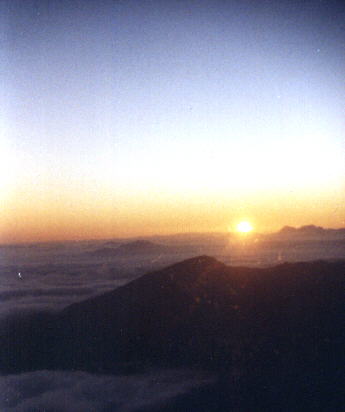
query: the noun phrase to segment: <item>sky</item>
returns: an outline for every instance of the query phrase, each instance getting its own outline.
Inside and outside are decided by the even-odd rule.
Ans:
[[[185,232],[231,231],[240,220],[248,220],[260,232],[274,231],[285,225],[314,224],[333,228],[345,226],[345,5],[335,1],[280,1],[170,0],[68,1],[0,0],[1,65],[0,92],[0,243],[11,242],[120,237]]]

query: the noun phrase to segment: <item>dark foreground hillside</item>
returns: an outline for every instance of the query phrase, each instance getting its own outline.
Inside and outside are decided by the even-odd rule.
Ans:
[[[185,366],[212,370],[220,378],[215,385],[200,390],[176,401],[174,405],[167,406],[165,410],[214,411],[341,411],[344,404],[343,392],[344,374],[344,294],[345,262],[320,262],[286,264],[264,269],[229,267],[208,256],[201,256],[146,275],[109,293],[71,305],[58,314],[36,314],[15,319],[8,319],[2,329],[1,344],[1,373],[12,373],[39,369],[80,370],[105,373],[128,373],[156,366]]]

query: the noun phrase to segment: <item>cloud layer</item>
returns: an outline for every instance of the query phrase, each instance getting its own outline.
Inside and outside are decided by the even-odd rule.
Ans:
[[[33,411],[58,412],[99,412],[103,411],[122,412],[133,412],[143,408],[156,407],[169,401],[179,395],[187,393],[193,389],[212,382],[212,378],[200,372],[194,372],[186,370],[166,370],[164,371],[153,371],[144,375],[116,376],[94,375],[82,372],[62,372],[40,371],[15,375],[4,376],[0,378],[0,409],[4,412],[28,412]]]

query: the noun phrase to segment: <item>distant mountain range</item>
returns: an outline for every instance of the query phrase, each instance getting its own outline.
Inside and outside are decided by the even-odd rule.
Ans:
[[[326,229],[322,227],[313,225],[307,225],[297,228],[289,226],[285,226],[278,232],[274,234],[274,236],[293,237],[307,237],[314,238],[337,237],[341,237],[345,238],[345,228],[335,229]]]
[[[26,243],[12,244],[0,244],[0,248],[10,249],[11,248],[33,248],[62,248],[67,247],[70,249],[79,245],[91,247],[98,244],[98,249],[89,252],[90,255],[100,253],[106,255],[111,253],[111,251],[121,246],[124,250],[124,254],[126,254],[126,249],[131,250],[135,253],[144,253],[145,248],[149,251],[154,249],[153,244],[158,251],[159,246],[188,247],[192,245],[202,247],[206,244],[214,248],[222,247],[228,244],[229,238],[237,239],[238,233],[232,232],[213,232],[207,233],[202,232],[198,233],[182,233],[166,235],[157,235],[146,237],[140,237],[123,239],[117,238],[106,240],[93,240],[71,241]],[[279,231],[271,233],[258,233],[254,231],[253,234],[261,238],[297,238],[295,237],[316,238],[345,239],[345,228],[331,229],[313,225],[306,225],[298,228],[290,226],[284,226]]]
[[[86,252],[85,255],[94,258],[111,258],[146,257],[150,258],[174,254],[185,254],[196,255],[202,253],[212,253],[217,254],[220,249],[229,245],[229,238],[236,242],[239,240],[230,233],[220,233],[216,234],[186,234],[158,237],[151,237],[155,241],[143,239],[135,240],[127,242],[113,241],[104,242],[102,246],[94,250]],[[327,229],[317,226],[311,225],[307,225],[299,228],[288,226],[284,226],[280,231],[269,234],[255,234],[255,239],[260,239],[263,241],[280,241],[333,240],[337,240],[341,241],[345,240],[345,229]],[[250,241],[251,237],[246,240]]]
[[[123,243],[114,247],[103,247],[87,253],[88,255],[96,257],[127,257],[131,256],[144,255],[148,256],[153,255],[157,255],[170,253],[174,253],[182,250],[177,247],[169,246],[156,243],[146,240],[138,240],[130,242]]]
[[[172,235],[160,236],[153,236],[149,238],[137,239],[132,241],[124,242],[114,241],[114,246],[118,246],[119,254],[125,254],[154,252],[170,253],[172,249],[167,248],[167,246],[177,248],[175,247],[185,248],[191,245],[200,246],[208,245],[212,247],[221,247],[228,244],[229,238],[236,240],[236,234],[229,232],[225,233],[184,233]],[[294,239],[307,239],[345,239],[345,228],[331,229],[313,225],[306,225],[298,228],[290,226],[284,226],[277,232],[265,234],[259,234],[254,232],[255,236],[258,236],[263,239],[276,239],[278,238],[285,239],[289,238]],[[182,249],[174,249],[179,253]],[[102,246],[108,246],[107,243]]]

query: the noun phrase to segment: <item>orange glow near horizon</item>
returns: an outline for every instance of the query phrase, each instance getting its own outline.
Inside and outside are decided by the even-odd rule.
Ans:
[[[69,187],[54,186],[33,188],[29,191],[20,190],[12,192],[12,196],[2,202],[3,206],[0,212],[0,243],[7,243],[64,240],[97,239],[142,236],[188,232],[226,232],[228,223],[233,222],[230,231],[236,231],[236,226],[245,216],[255,227],[255,231],[260,233],[278,231],[283,225],[298,226],[309,224],[335,228],[345,226],[345,219],[343,207],[345,200],[344,191],[334,191],[330,193],[312,193],[308,196],[302,192],[284,193],[275,192],[269,193],[253,193],[207,194],[194,193],[188,194],[153,191],[116,194],[99,187],[89,188],[71,184]]]
[[[332,228],[345,227],[344,90],[343,40],[341,36],[341,13],[320,2],[320,16],[308,7],[278,7],[274,12],[251,1],[243,7],[231,2],[197,2],[190,6],[180,2],[148,2],[147,7],[133,7],[132,2],[85,2],[85,7],[75,7],[61,1],[55,11],[44,6],[33,9],[28,1],[19,7],[5,7],[4,19],[6,34],[3,44],[2,115],[0,119],[0,243],[131,237],[191,232],[221,232],[236,231],[236,225],[243,220],[250,222],[257,233],[274,232],[286,225],[297,227],[310,224]],[[326,12],[323,25],[321,9]]]

